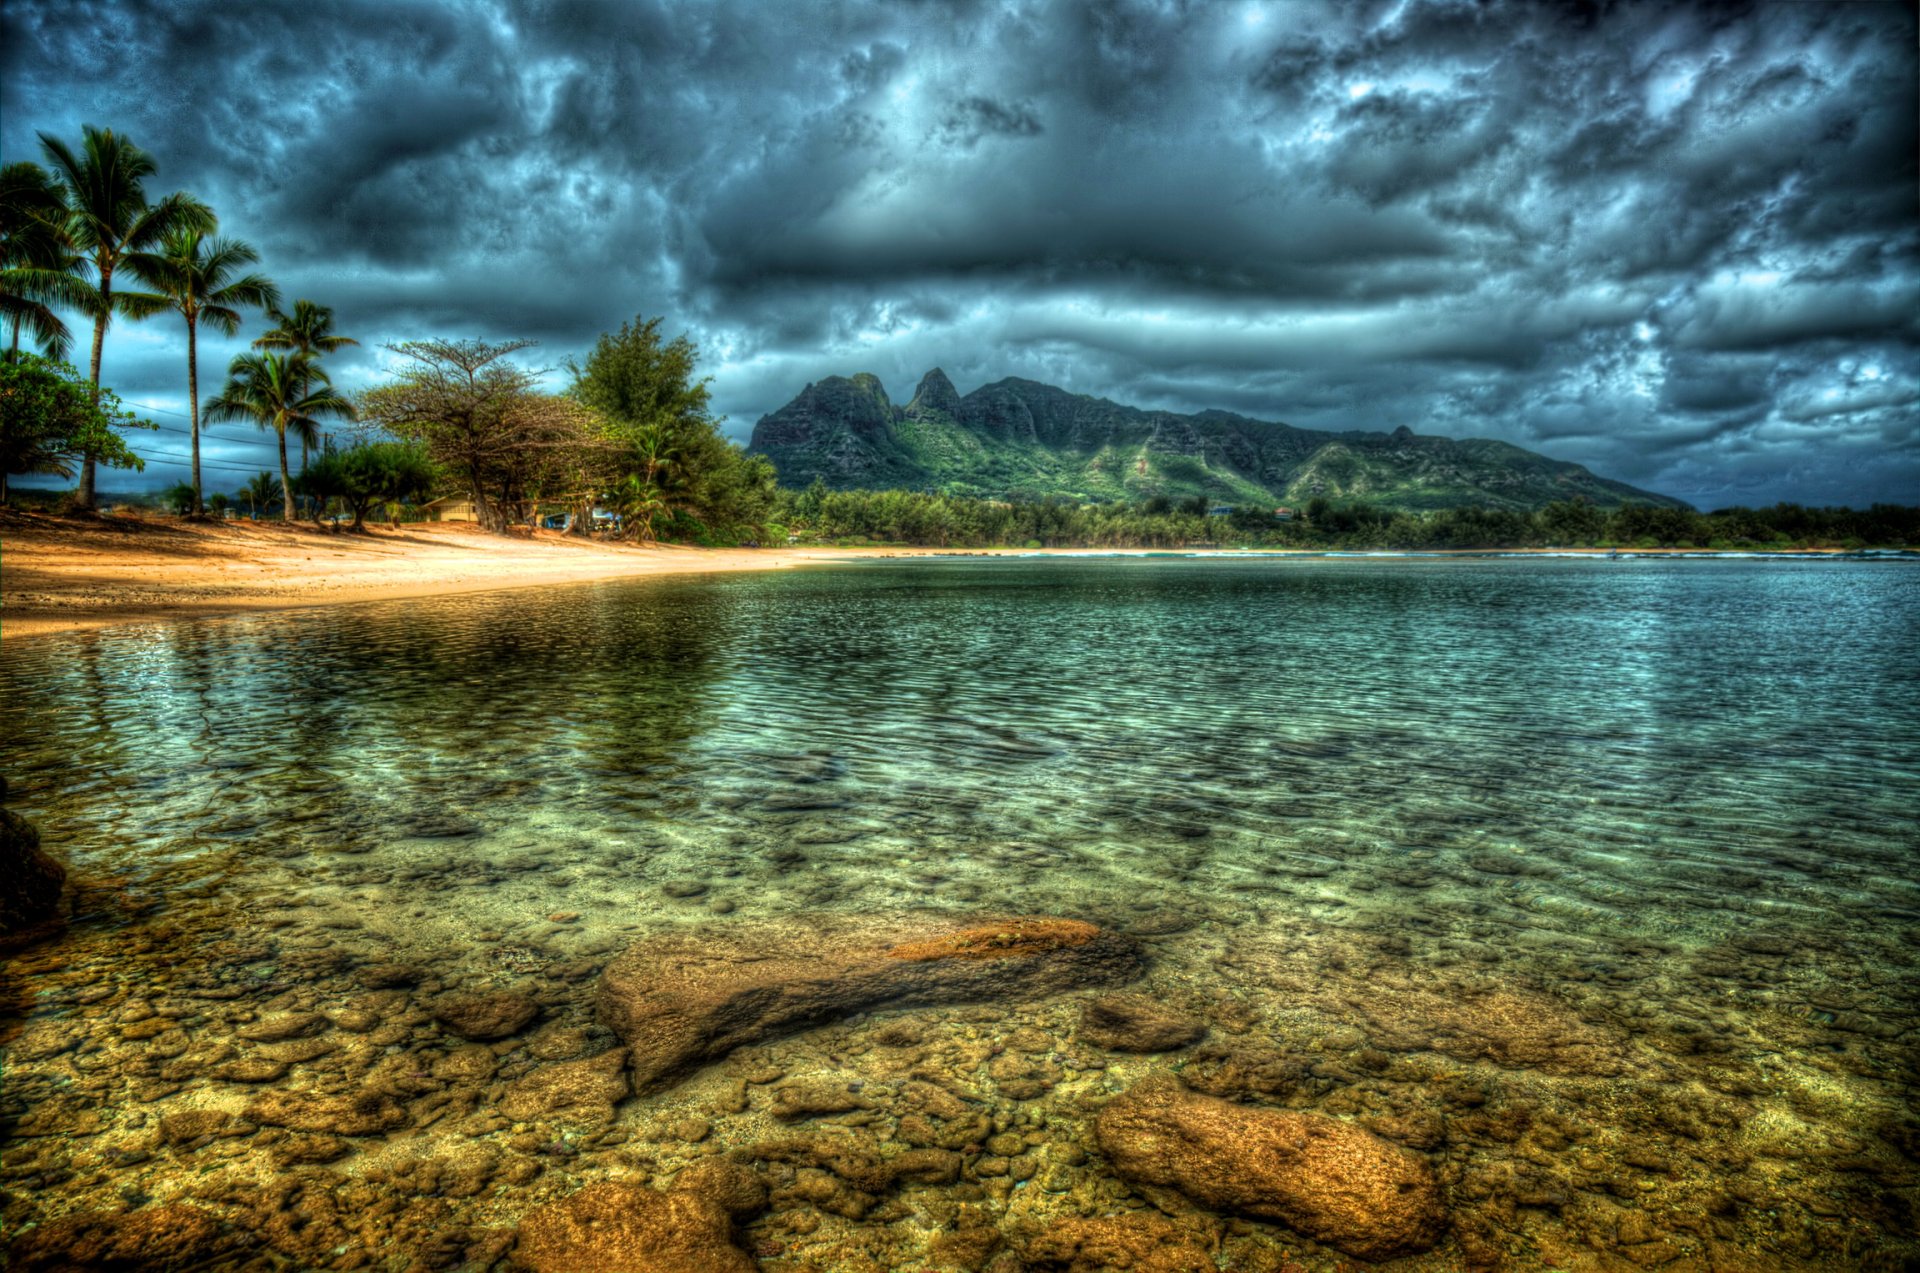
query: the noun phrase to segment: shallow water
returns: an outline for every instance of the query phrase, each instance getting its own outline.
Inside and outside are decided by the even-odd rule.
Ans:
[[[779,1203],[747,1231],[766,1268],[1016,1267],[1024,1232],[1056,1218],[1147,1206],[1085,1151],[1091,1103],[1158,1068],[1233,1097],[1348,1116],[1427,1155],[1449,1190],[1453,1235],[1406,1267],[1896,1267],[1916,1246],[1915,965],[1920,962],[1920,568],[1899,563],[1413,559],[917,561],[493,594],[108,631],[10,647],[0,659],[0,773],[81,883],[66,933],[11,960],[11,1012],[29,1019],[6,1072],[8,1230],[74,1210],[192,1199],[268,1233],[261,1181],[298,1179],[313,1198],[356,1188],[391,1196],[381,1222],[405,1240],[381,1253],[343,1205],[328,1229],[267,1241],[260,1267],[483,1267],[526,1207],[608,1174],[665,1180],[688,1159],[765,1139],[765,1102],[726,1099],[734,1068],[886,1079],[893,1054],[868,1036],[908,1021],[960,1083],[1015,1037],[1052,1077],[1037,1099],[983,1096],[999,1132],[1024,1135],[1036,1168],[908,1189],[862,1217]],[[761,1048],[576,1135],[488,1122],[484,1087],[596,1042],[591,977],[614,950],[662,928],[916,910],[1072,915],[1138,935],[1152,948],[1148,989],[1211,1023],[1198,1052],[1123,1058],[1079,1042],[1069,1001],[885,1014]],[[160,1118],[188,1109],[239,1110],[259,1089],[218,1076],[262,1049],[234,1036],[252,1014],[361,1005],[384,1024],[282,1068],[272,1084],[328,1090],[356,1065],[431,1074],[455,1050],[420,1009],[445,990],[532,985],[548,1007],[540,1034],[502,1046],[463,1111],[296,1169],[271,1131],[155,1149]],[[1342,1258],[1271,1225],[1216,1231],[1221,1268],[1340,1267]],[[492,1165],[470,1197],[408,1189],[403,1164],[481,1148]],[[934,1243],[955,1212],[1002,1235],[983,1255]],[[1288,1060],[1286,1086],[1235,1086],[1252,1057]],[[412,989],[368,987],[364,968],[399,963],[426,970]]]

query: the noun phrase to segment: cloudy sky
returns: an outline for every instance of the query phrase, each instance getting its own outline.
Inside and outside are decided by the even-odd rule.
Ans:
[[[327,303],[367,348],[338,360],[338,383],[353,389],[380,376],[382,342],[430,335],[534,338],[555,364],[633,314],[659,315],[697,340],[735,437],[814,378],[873,370],[899,400],[936,364],[964,391],[1012,374],[1153,408],[1224,408],[1305,426],[1499,437],[1709,506],[1763,502],[1920,502],[1920,211],[1916,210],[1916,29],[1909,3],[1673,4],[1394,2],[693,4],[305,0],[291,4],[8,0],[0,13],[0,146],[7,160],[38,158],[38,131],[77,140],[82,122],[125,131],[161,164],[152,194],[187,188],[214,203],[226,233],[254,242],[285,293]],[[109,334],[104,377],[167,426],[185,424],[184,336],[164,318]],[[272,451],[231,425],[209,450],[215,484],[266,464]],[[240,344],[202,344],[208,382]],[[147,450],[185,452],[185,436],[162,432]]]

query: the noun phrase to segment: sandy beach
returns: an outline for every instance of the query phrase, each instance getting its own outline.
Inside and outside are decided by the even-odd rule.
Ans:
[[[9,641],[108,625],[662,574],[770,569],[859,554],[859,549],[706,549],[583,541],[546,531],[511,537],[488,535],[469,523],[419,524],[354,533],[278,523],[191,523],[168,519],[104,517],[94,522],[8,512],[0,516],[0,638]]]

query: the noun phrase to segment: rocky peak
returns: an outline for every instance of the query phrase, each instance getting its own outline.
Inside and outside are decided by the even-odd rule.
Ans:
[[[1415,435],[1407,425],[1401,425],[1392,432],[1391,438],[1394,442],[1403,443],[1413,440]]]
[[[937,367],[924,374],[906,410],[908,414],[916,416],[935,413],[956,417],[960,406],[960,398],[954,386],[942,369]]]

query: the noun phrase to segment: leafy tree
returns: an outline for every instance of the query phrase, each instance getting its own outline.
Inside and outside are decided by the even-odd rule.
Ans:
[[[0,169],[0,313],[11,329],[11,349],[17,352],[23,327],[30,329],[43,354],[64,360],[70,344],[70,331],[53,310],[54,304],[77,308],[85,305],[92,290],[74,274],[75,260],[66,232],[66,207],[60,187],[38,164],[17,161]]]
[[[200,414],[197,369],[197,331],[202,322],[229,337],[238,332],[241,316],[237,307],[271,307],[278,299],[277,287],[262,274],[250,273],[234,277],[238,268],[259,261],[258,253],[248,244],[234,239],[210,238],[197,228],[182,226],[167,234],[158,253],[136,255],[128,260],[131,270],[184,318],[186,327],[191,436],[193,513],[200,512],[201,469],[200,454]]]
[[[0,504],[7,498],[6,477],[15,474],[49,474],[71,479],[75,465],[88,455],[112,467],[140,470],[144,464],[119,435],[117,429],[155,427],[121,408],[118,398],[109,390],[96,390],[82,381],[72,366],[27,352],[0,361]]]
[[[536,387],[543,372],[514,364],[507,359],[534,343],[529,341],[422,340],[387,346],[408,361],[391,382],[372,389],[362,397],[363,419],[401,439],[422,446],[431,459],[465,483],[482,528],[505,534],[511,522],[529,517],[541,498],[577,500],[579,492],[567,489],[581,470],[580,458],[602,444],[596,417],[576,400],[540,393]]]
[[[38,135],[66,204],[66,234],[74,252],[90,267],[94,280],[80,309],[94,319],[89,378],[94,388],[99,386],[104,337],[115,313],[137,320],[156,313],[166,302],[150,294],[114,291],[115,272],[129,257],[152,249],[174,230],[185,228],[214,229],[211,210],[181,192],[150,205],[143,183],[158,170],[148,154],[117,133],[87,125],[78,155],[63,142],[44,133]],[[77,503],[84,509],[94,508],[96,455],[83,455]]]
[[[219,395],[207,403],[207,421],[245,420],[276,433],[279,446],[280,482],[286,521],[294,520],[293,490],[288,470],[286,438],[289,430],[315,430],[320,417],[354,419],[356,414],[353,404],[335,392],[319,369],[304,365],[306,354],[237,354],[229,366],[228,382]]]
[[[661,318],[629,320],[616,332],[603,334],[583,364],[570,364],[575,379],[569,393],[600,416],[620,501],[635,511],[626,531],[646,539],[652,536],[655,518],[666,514],[701,537],[729,539],[756,533],[771,513],[774,488],[770,468],[746,455],[720,433],[721,420],[711,413],[709,380],[695,378],[699,351],[685,334],[667,342],[661,335]]]
[[[366,516],[377,504],[416,501],[430,492],[438,475],[424,448],[417,445],[390,441],[367,441],[343,450],[325,449],[294,482],[316,500],[315,509],[323,508],[328,499],[339,498],[353,515],[352,530],[361,530]]]
[[[223,517],[233,501],[223,492],[215,492],[207,496],[205,503],[205,508],[216,517]]]
[[[1551,503],[1534,515],[1544,542],[1551,546],[1583,546],[1592,544],[1605,534],[1607,517],[1589,501],[1579,499]]]
[[[251,519],[257,520],[260,511],[283,499],[283,484],[269,472],[263,470],[241,488],[240,497],[247,502]]]
[[[192,483],[183,481],[167,487],[161,494],[160,498],[164,506],[177,515],[184,516],[195,513],[199,495]]]

